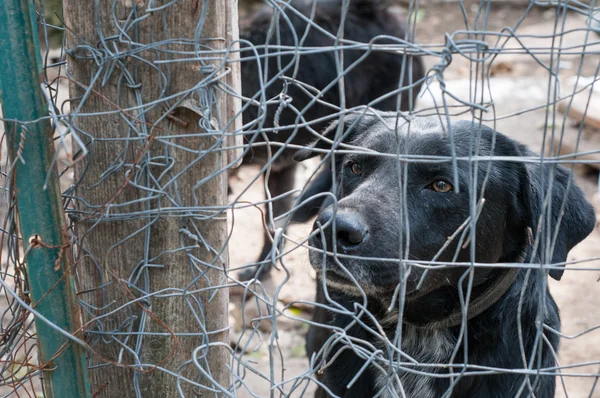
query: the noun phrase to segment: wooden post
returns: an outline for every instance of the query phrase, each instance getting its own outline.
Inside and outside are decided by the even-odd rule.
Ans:
[[[80,247],[77,262],[79,300],[83,300],[88,341],[96,353],[89,360],[92,394],[96,397],[142,397],[214,396],[219,385],[227,387],[230,383],[228,350],[219,344],[197,351],[208,343],[228,343],[228,295],[226,289],[215,288],[225,283],[224,271],[227,265],[226,222],[227,172],[223,167],[239,154],[219,150],[220,146],[240,144],[241,137],[226,139],[219,144],[225,124],[239,109],[239,102],[218,89],[219,81],[239,88],[239,65],[227,63],[239,54],[231,54],[226,61],[223,51],[213,54],[201,65],[193,52],[227,48],[237,37],[237,0],[203,0],[157,1],[137,0],[95,1],[65,0],[72,122],[90,153],[77,163],[74,215]],[[211,83],[195,92],[189,91],[210,75]],[[197,363],[217,384],[204,377],[194,362],[194,351]],[[206,387],[195,386],[175,376],[179,375]],[[230,132],[240,127],[239,117],[229,128]],[[170,60],[185,60],[181,62],[159,63]],[[97,112],[112,112],[107,114],[89,115]]]

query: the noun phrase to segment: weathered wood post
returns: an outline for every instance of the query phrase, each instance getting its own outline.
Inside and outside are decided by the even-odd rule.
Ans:
[[[224,128],[231,132],[240,127],[239,120],[226,128],[226,124],[239,109],[239,102],[220,89],[221,82],[239,88],[239,64],[230,62],[238,53],[206,52],[227,49],[237,37],[237,1],[227,0],[143,0],[85,1],[65,0],[72,126],[86,141],[87,154],[76,165],[73,215],[80,246],[77,259],[78,291],[86,313],[87,339],[95,351],[89,361],[92,392],[97,397],[131,397],[215,396],[219,386],[229,386],[228,352],[225,346],[211,343],[227,343],[227,289],[218,289],[225,281],[224,271],[227,265],[226,233],[227,162],[238,155],[219,149],[239,142],[239,138],[224,138]]]

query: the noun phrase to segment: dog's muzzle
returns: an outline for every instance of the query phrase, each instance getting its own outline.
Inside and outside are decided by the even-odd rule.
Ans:
[[[310,243],[313,247],[331,252],[336,251],[345,254],[354,254],[359,251],[368,238],[368,229],[362,217],[359,213],[349,210],[338,210],[335,214],[332,208],[328,208],[323,211],[315,222],[314,227],[315,231],[322,230],[322,233],[317,232],[312,238]]]

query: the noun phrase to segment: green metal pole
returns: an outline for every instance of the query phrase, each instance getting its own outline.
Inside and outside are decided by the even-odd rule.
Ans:
[[[41,90],[42,75],[33,0],[0,0],[0,93],[9,148],[13,161],[17,159],[14,177],[21,232],[25,248],[29,247],[32,239],[37,236],[41,244],[31,246],[26,257],[26,264],[32,304],[36,311],[58,328],[70,333],[78,331],[81,324],[68,257],[64,244],[67,243],[57,170],[50,168],[53,151],[52,134],[47,120],[32,122],[49,114]],[[36,327],[46,396],[60,398],[90,397],[84,348],[77,344],[42,319],[36,317]],[[47,172],[51,173],[48,185],[44,188]],[[18,157],[19,144],[22,148]]]

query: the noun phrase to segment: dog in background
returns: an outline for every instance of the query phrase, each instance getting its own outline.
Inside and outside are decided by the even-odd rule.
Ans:
[[[548,274],[559,281],[570,250],[593,231],[596,220],[594,212],[568,170],[559,165],[519,162],[518,157],[538,157],[523,145],[487,127],[467,121],[454,121],[448,127],[439,116],[397,121],[397,114],[372,112],[364,115],[352,114],[343,118],[344,143],[333,146],[326,140],[319,140],[295,154],[299,161],[348,144],[365,150],[336,155],[337,204],[324,209],[316,220],[310,239],[310,262],[319,275],[317,301],[323,304],[330,303],[324,293],[325,285],[330,299],[338,303],[336,314],[316,306],[312,321],[328,327],[311,326],[307,339],[307,356],[317,355],[316,369],[327,362],[316,397],[335,396],[343,397],[404,396],[412,398],[461,398],[554,397],[555,385],[554,367],[560,328],[559,310],[549,291],[546,271],[537,264],[554,264]],[[366,366],[370,354],[347,346],[350,339],[354,345],[382,349],[381,356]],[[331,329],[346,330],[345,342],[332,342]],[[443,265],[425,270],[419,262],[432,262]],[[332,124],[323,136],[332,138],[338,124]],[[430,161],[450,158],[454,146],[456,170],[450,161]],[[405,286],[396,302],[392,302],[397,286]],[[461,304],[471,289],[467,312]],[[508,266],[468,266],[473,261],[480,265],[504,264]],[[408,363],[401,369],[389,366],[397,362]],[[469,375],[474,371],[491,370],[488,374]],[[530,262],[530,269],[513,265]],[[399,265],[397,259],[407,259],[406,267]],[[390,341],[403,351],[389,349]],[[408,156],[410,160],[381,154]],[[402,340],[396,341],[401,324]],[[349,386],[355,375],[365,371]],[[477,163],[468,159],[478,155]]]
[[[339,111],[341,102],[338,70],[336,66],[335,38],[341,25],[342,0],[315,0],[314,27],[305,21],[312,16],[314,2],[291,1],[291,7],[284,7],[270,36],[269,31],[274,12],[271,7],[264,7],[241,26],[242,50],[250,43],[263,47],[256,50],[262,58],[258,61],[253,51],[242,51],[242,92],[244,96],[260,102],[269,101],[264,107],[254,103],[248,104],[243,113],[246,149],[242,164],[257,164],[265,169],[269,159],[266,143],[267,139],[271,153],[270,174],[267,184],[271,197],[275,198],[293,189],[297,164],[292,159],[295,150],[284,147],[289,144],[304,146],[311,142],[324,127],[324,120]],[[391,51],[373,51],[365,57],[366,51],[349,49],[343,51],[345,108],[370,104],[378,110],[407,110],[413,106],[424,76],[421,59]],[[375,36],[390,36],[404,40],[408,38],[405,24],[389,10],[382,0],[350,0],[343,31],[344,40],[368,44]],[[270,253],[271,249],[270,236],[273,231],[265,231],[264,246],[258,260],[259,265],[240,272],[239,279],[244,280],[267,275],[271,267]],[[297,202],[302,202],[316,194],[329,191],[331,186],[331,172],[324,170],[314,178]],[[291,221],[305,222],[318,212],[320,200],[307,201],[292,214]],[[289,212],[295,200],[288,196],[272,201],[273,218]],[[289,46],[284,55],[263,57],[268,53],[279,52],[283,50],[265,50],[264,46],[267,42],[271,46]],[[299,45],[312,51],[305,54],[295,54],[293,49]],[[304,86],[285,82],[280,76],[293,77]],[[286,106],[280,109],[279,96],[284,91]],[[398,43],[389,39],[377,39],[374,44]],[[399,94],[382,97],[401,88],[405,89]],[[315,89],[319,91],[318,101],[314,101]],[[295,127],[305,121],[310,125]],[[271,215],[267,212],[266,220],[271,220]],[[300,119],[298,112],[304,112]]]

